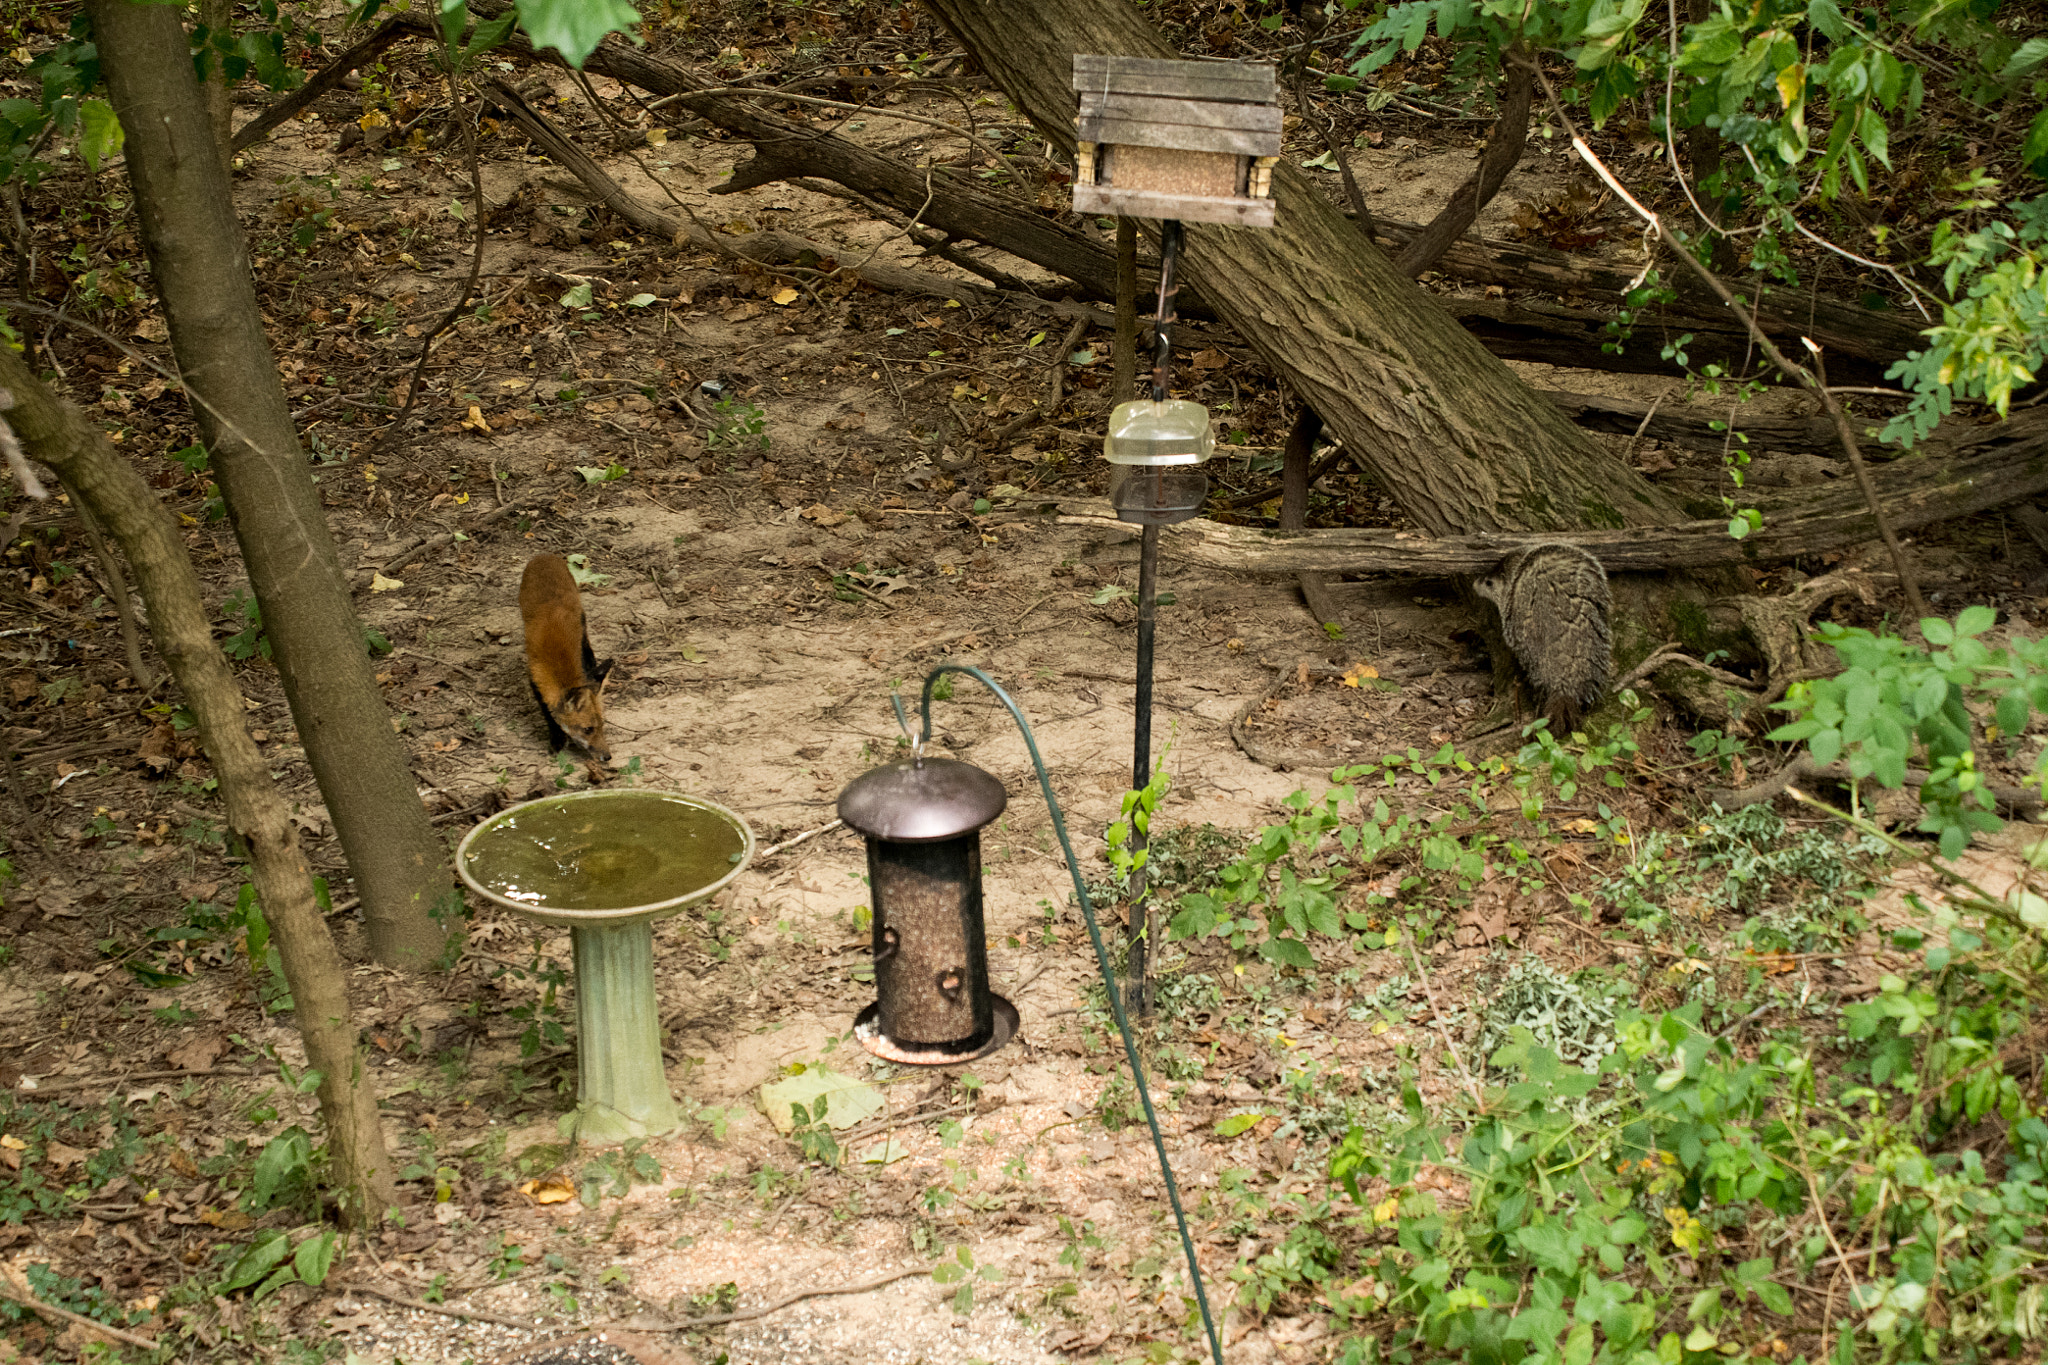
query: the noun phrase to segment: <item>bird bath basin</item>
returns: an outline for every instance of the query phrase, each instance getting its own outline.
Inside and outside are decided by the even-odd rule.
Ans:
[[[707,800],[651,790],[591,790],[544,798],[507,809],[476,827],[462,841],[456,859],[459,876],[475,892],[531,921],[571,929],[577,1009],[578,1095],[577,1136],[584,1141],[606,1145],[675,1130],[681,1122],[663,1070],[652,958],[652,923],[723,891],[746,867],[755,853],[754,835],[740,816]]]

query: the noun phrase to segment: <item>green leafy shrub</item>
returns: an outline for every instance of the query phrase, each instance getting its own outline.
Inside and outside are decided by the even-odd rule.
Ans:
[[[1929,648],[1857,628],[1821,622],[1814,636],[1834,649],[1844,667],[1836,676],[1793,685],[1779,707],[1797,718],[1771,732],[1774,741],[1805,741],[1815,763],[1828,764],[1842,758],[1855,781],[1874,779],[1884,788],[1900,788],[1916,760],[1927,770],[1918,792],[1924,812],[1918,829],[1938,836],[1943,857],[1955,858],[1973,834],[2002,829],[1988,784],[1977,763],[1978,723],[1972,708],[1989,713],[1984,740],[2013,746],[2035,712],[2048,712],[2048,641],[2014,636],[2006,646],[1990,646],[1979,639],[1997,620],[1992,608],[1972,605],[1951,622],[1931,617],[1919,623]],[[2038,781],[2048,768],[2048,749],[2037,759],[2031,780]]]
[[[1841,1282],[1826,1328],[1834,1365],[2001,1361],[2026,1356],[2048,1301],[2048,1269],[2033,1242],[2048,1205],[2048,1128],[2025,1072],[2045,961],[2040,939],[1969,898],[1919,911],[1924,927],[1895,934],[1892,946],[1912,964],[1842,1012],[1834,1038],[1787,1029],[1750,1048],[1737,1046],[1738,1027],[1710,1029],[1699,1006],[1623,1014],[1596,1072],[1570,1066],[1523,1027],[1487,1059],[1507,1083],[1488,1090],[1481,1111],[1460,1119],[1428,1107],[1411,1084],[1404,1092],[1403,1120],[1384,1133],[1356,1124],[1331,1148],[1328,1168],[1337,1204],[1303,1203],[1299,1219],[1336,1243],[1336,1251],[1290,1262],[1284,1248],[1320,1243],[1290,1235],[1272,1256],[1240,1272],[1245,1305],[1263,1311],[1321,1295],[1355,1362],[1406,1350],[1415,1361],[1700,1365],[1719,1359],[1794,1359],[1785,1340],[1818,1341],[1818,1303],[1792,1291]]]

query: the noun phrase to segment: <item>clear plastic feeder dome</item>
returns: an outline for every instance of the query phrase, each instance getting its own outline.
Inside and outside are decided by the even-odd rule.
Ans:
[[[1214,450],[1208,410],[1203,405],[1189,400],[1134,400],[1118,404],[1111,414],[1104,456],[1112,465],[1139,466],[1191,466],[1206,462]]]
[[[1201,467],[1214,450],[1207,408],[1190,400],[1136,400],[1119,404],[1112,413],[1104,453],[1111,466],[1108,494],[1120,520],[1139,524],[1170,525],[1197,515],[1208,494],[1208,480]]]

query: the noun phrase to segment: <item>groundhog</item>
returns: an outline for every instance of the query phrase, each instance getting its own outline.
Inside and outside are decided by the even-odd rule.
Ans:
[[[1492,576],[1475,581],[1472,589],[1497,607],[1503,637],[1536,692],[1542,709],[1557,730],[1570,726],[1605,696],[1612,678],[1609,589],[1605,573],[1596,557],[1569,542],[1533,545],[1511,552]]]

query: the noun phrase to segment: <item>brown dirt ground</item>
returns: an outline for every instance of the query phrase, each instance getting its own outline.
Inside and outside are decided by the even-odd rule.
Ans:
[[[608,700],[614,747],[648,786],[700,793],[744,812],[765,846],[826,824],[842,786],[897,745],[887,697],[943,659],[978,664],[1011,690],[1034,724],[1069,822],[1093,867],[1130,773],[1133,607],[1100,589],[1136,586],[1135,540],[1060,523],[1042,504],[1097,491],[1105,361],[1079,369],[1079,400],[1007,450],[944,447],[946,409],[1020,411],[1038,393],[1064,320],[1018,307],[984,313],[862,291],[773,301],[783,281],[697,253],[621,248],[560,170],[499,145],[485,170],[493,213],[483,284],[497,314],[443,341],[422,429],[382,455],[319,470],[346,561],[365,577],[412,537],[464,525],[502,498],[537,510],[397,572],[403,586],[359,596],[363,616],[395,645],[378,667],[429,803],[452,833],[557,781],[522,673],[515,582],[533,552],[583,553],[611,582],[585,594],[593,642],[622,661]],[[1022,1037],[972,1070],[984,1088],[953,1136],[919,1113],[957,1104],[947,1077],[871,1063],[845,1036],[862,1005],[862,850],[843,830],[756,864],[716,908],[658,929],[658,980],[675,1091],[730,1118],[646,1144],[662,1173],[621,1198],[538,1205],[518,1182],[587,1164],[558,1145],[567,1055],[522,1061],[507,1009],[536,997],[515,974],[537,952],[565,963],[568,939],[480,909],[460,968],[425,982],[359,966],[351,980],[397,1151],[466,1154],[448,1199],[352,1253],[344,1278],[415,1299],[445,1275],[448,1302],[533,1325],[468,1324],[341,1288],[285,1292],[270,1320],[309,1340],[338,1338],[361,1360],[478,1361],[594,1322],[650,1331],[731,1283],[743,1308],[916,1265],[955,1245],[999,1272],[962,1316],[950,1288],[917,1276],[694,1337],[646,1337],[642,1358],[742,1362],[1097,1359],[1155,1339],[1181,1343],[1181,1262],[1143,1126],[1108,1132],[1089,1115],[1116,1062],[1082,1005],[1095,971],[1021,741],[997,705],[967,680],[935,710],[938,744],[1001,777],[1013,800],[984,842],[994,985],[1023,1011]],[[0,914],[17,953],[0,978],[7,1079],[123,1097],[166,1144],[156,1204],[5,1233],[6,1263],[82,1266],[127,1299],[164,1289],[238,1231],[227,1191],[174,1173],[287,1123],[245,1117],[276,1088],[256,1047],[299,1059],[292,1022],[258,1015],[247,972],[220,951],[192,958],[190,984],[144,989],[119,961],[189,900],[232,898],[233,867],[173,831],[218,812],[189,743],[151,731],[107,618],[16,555],[4,595],[24,634],[0,642],[0,670],[32,814],[9,834],[21,878]],[[1494,715],[1489,664],[1451,585],[1385,580],[1347,586],[1348,640],[1321,640],[1289,583],[1238,580],[1168,562],[1158,644],[1158,731],[1174,781],[1161,821],[1255,830],[1316,772],[1274,773],[1232,743],[1231,719],[1301,662],[1369,662],[1399,688],[1375,692],[1308,675],[1250,716],[1253,732],[1312,766],[1467,738]],[[239,183],[287,368],[309,438],[337,451],[366,435],[320,375],[395,374],[467,274],[467,247],[442,231],[463,179],[454,155],[334,153],[333,130],[354,108],[342,100],[253,151]],[[1419,993],[1409,1028],[1377,1032],[1346,1009],[1407,961],[1336,948],[1316,981],[1286,986],[1213,950],[1170,954],[1168,970],[1208,972],[1220,996],[1185,1025],[1211,1063],[1195,1078],[1157,1078],[1174,1166],[1193,1206],[1237,1168],[1277,1195],[1320,1180],[1272,1121],[1224,1140],[1212,1120],[1261,1101],[1284,1067],[1368,1068],[1432,1037]],[[863,253],[918,259],[891,229],[799,187],[710,196],[744,148],[704,139],[613,161],[636,194],[685,203],[708,223],[785,227]],[[757,1107],[758,1086],[794,1064],[817,1059],[876,1081],[906,1120],[904,1161],[810,1173]],[[1416,217],[1469,168],[1472,148],[1400,138],[1360,153],[1363,187],[1396,216]],[[271,673],[245,669],[254,725],[301,811],[310,854],[347,904],[346,874]],[[1287,415],[1269,378],[1192,370],[1190,390],[1251,434],[1216,474],[1241,486],[1267,476]],[[98,365],[102,413],[151,454],[185,443],[171,399]],[[333,170],[345,186],[336,245],[301,263],[282,243],[283,199]],[[1230,1311],[1225,1334],[1234,1361],[1317,1359],[1315,1317],[1258,1320]],[[721,381],[765,413],[768,451],[706,449],[701,380]],[[1519,905],[1512,938],[1564,965],[1599,955],[1589,935]],[[1219,1315],[1232,1298],[1228,1269],[1260,1248],[1197,1212],[1205,1271]],[[1563,161],[1538,146],[1480,229],[1568,180]],[[224,595],[238,575],[225,525],[194,522],[187,540]],[[1436,944],[1436,990],[1456,999],[1487,949]],[[1384,514],[1368,488],[1342,475],[1319,514],[1346,521]],[[1527,368],[1545,386],[1660,394],[1665,385]],[[892,570],[885,601],[832,591],[833,573]],[[587,322],[553,302],[581,276],[600,281]],[[877,115],[863,134],[880,145],[931,132]],[[1968,538],[1952,553],[1956,592],[1976,587]],[[198,489],[164,476],[172,505],[196,515]],[[529,1268],[500,1281],[492,1260],[510,1242]],[[617,461],[627,477],[586,485],[574,469]],[[1661,723],[1644,742],[1673,760],[1679,736]],[[1228,346],[1228,336],[1190,328],[1188,352]],[[1103,1239],[1063,1265],[1074,1228]],[[344,952],[361,957],[359,926],[340,914]],[[570,1283],[574,1313],[545,1289]]]

